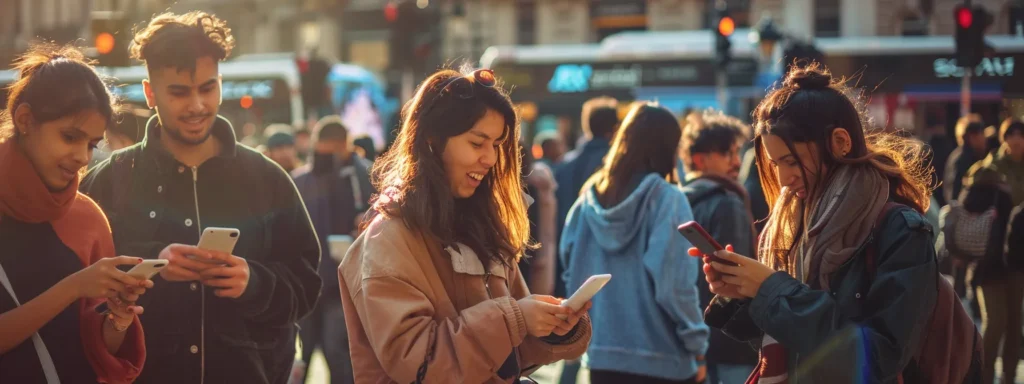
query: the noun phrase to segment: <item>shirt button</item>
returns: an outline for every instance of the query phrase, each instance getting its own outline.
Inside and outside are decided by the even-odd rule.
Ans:
[[[196,291],[198,288],[198,284],[194,282],[190,284],[190,288],[192,291]]]
[[[861,298],[861,294],[860,293],[856,293],[855,296],[855,298],[859,299]]]
[[[185,167],[183,166],[179,166],[178,169],[178,173],[183,173],[185,171]]]
[[[162,193],[163,189],[163,187],[162,186],[158,186],[157,191],[158,193]]]
[[[155,218],[156,217],[156,213],[155,211],[151,211],[149,214],[150,219],[151,218]]]
[[[198,353],[199,349],[198,346],[194,345],[193,344],[190,348],[190,352],[193,354],[194,354]]]
[[[191,227],[192,224],[192,220],[190,219],[186,219],[185,222],[184,222],[187,227]]]

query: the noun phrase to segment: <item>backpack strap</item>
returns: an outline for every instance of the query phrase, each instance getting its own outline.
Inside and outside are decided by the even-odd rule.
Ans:
[[[877,217],[872,230],[872,237],[866,251],[865,257],[866,267],[870,280],[874,279],[877,268],[877,264],[876,263],[878,250],[877,243],[877,236],[885,219],[891,211],[907,207],[906,205],[901,204],[894,202],[887,202]]]

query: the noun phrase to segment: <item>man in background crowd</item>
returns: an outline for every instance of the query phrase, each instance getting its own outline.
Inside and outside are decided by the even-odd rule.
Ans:
[[[290,133],[284,132],[278,132],[269,136],[265,145],[266,150],[266,154],[269,158],[282,167],[285,171],[290,173],[302,165],[297,155],[296,147],[294,138]]]
[[[719,112],[710,110],[702,113],[698,118],[687,118],[680,145],[680,156],[687,171],[683,189],[693,210],[694,218],[710,235],[723,245],[732,244],[736,253],[743,255],[754,255],[755,237],[748,196],[737,180],[741,166],[740,151],[747,132],[742,122]],[[757,353],[745,343],[732,339],[717,329],[712,329],[706,356],[709,384],[742,383],[752,371],[757,362]],[[706,308],[713,297],[702,269],[697,280],[702,309]]]
[[[314,351],[318,347],[322,350],[329,369],[332,384],[347,384],[353,382],[348,336],[340,298],[340,290],[337,272],[339,264],[352,240],[358,235],[358,224],[367,208],[370,197],[375,193],[369,177],[370,162],[354,152],[349,142],[349,132],[338,116],[326,116],[317,123],[314,150],[309,164],[294,171],[295,183],[310,213],[310,217],[319,239],[323,255],[320,261],[319,271],[323,284],[319,302],[312,313],[301,321],[302,361],[296,369],[306,373]]]

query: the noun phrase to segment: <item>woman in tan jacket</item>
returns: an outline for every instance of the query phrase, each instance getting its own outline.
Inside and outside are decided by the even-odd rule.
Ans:
[[[590,339],[589,303],[578,312],[559,306],[560,298],[530,294],[516,263],[529,243],[529,229],[521,182],[517,143],[520,138],[517,117],[507,93],[498,85],[491,70],[478,70],[468,74],[445,70],[428,77],[403,112],[404,120],[395,145],[374,165],[374,184],[382,193],[374,198],[362,235],[356,240],[338,269],[342,299],[350,341],[354,375],[356,383],[510,383],[546,364],[583,355]]]

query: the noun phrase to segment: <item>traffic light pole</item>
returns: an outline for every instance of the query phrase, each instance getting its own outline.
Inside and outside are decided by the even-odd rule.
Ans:
[[[719,106],[719,109],[725,113],[728,113],[727,103],[728,101],[728,93],[727,74],[725,68],[719,68],[716,72],[717,101]]]
[[[972,75],[973,68],[964,67],[964,75],[962,78],[961,95],[960,116],[965,117],[971,113],[971,92],[970,79]]]

